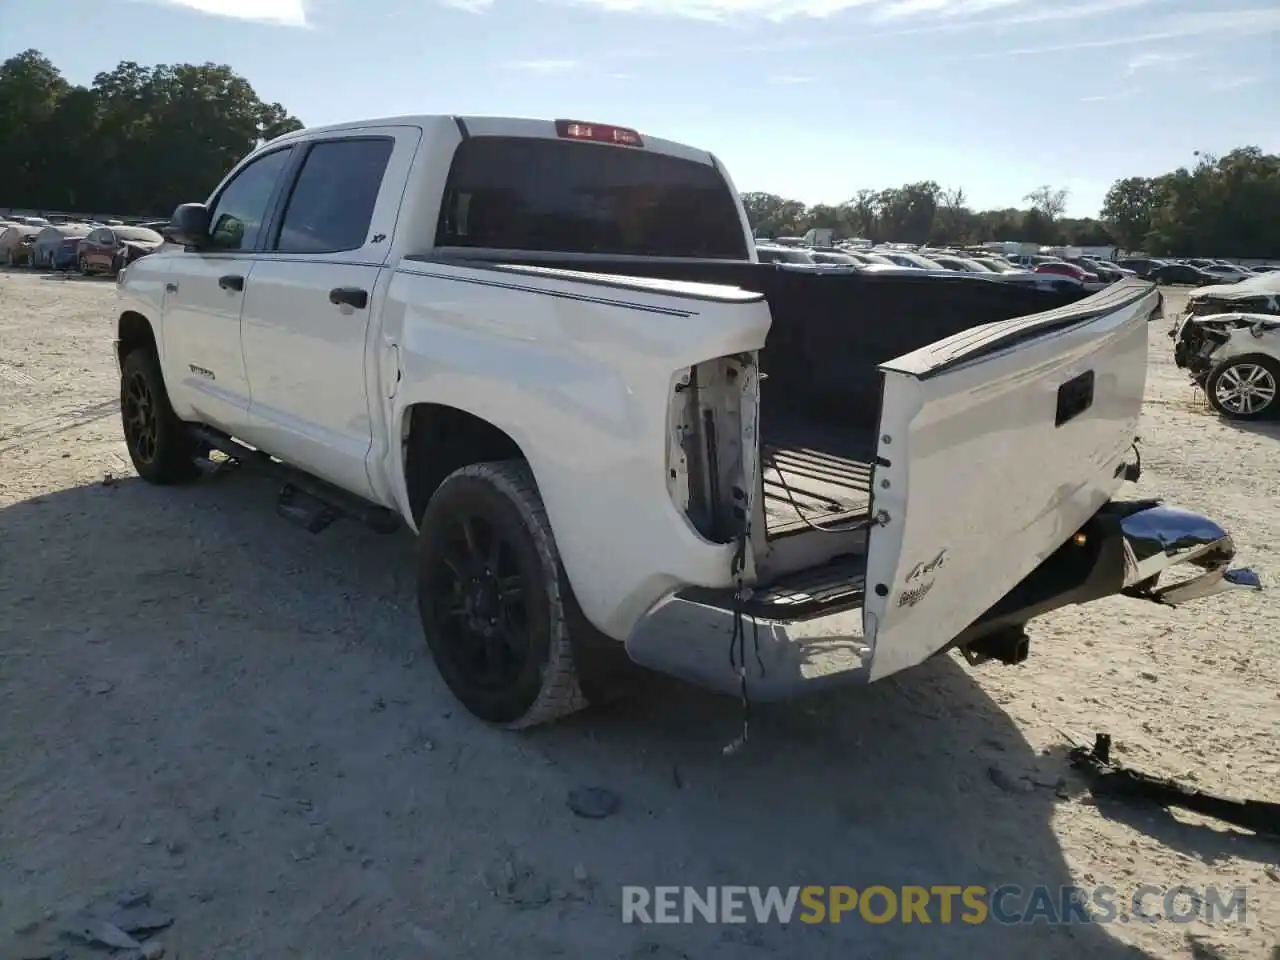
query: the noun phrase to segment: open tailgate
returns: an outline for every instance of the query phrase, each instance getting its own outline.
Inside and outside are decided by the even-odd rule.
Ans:
[[[1150,283],[1127,280],[1068,307],[972,329],[881,365],[884,381],[871,513],[881,521],[869,534],[864,630],[873,647],[871,676],[874,680],[923,661],[959,634],[1067,540],[1115,493],[1138,426],[1146,377],[1149,319],[1160,310],[1160,295]]]

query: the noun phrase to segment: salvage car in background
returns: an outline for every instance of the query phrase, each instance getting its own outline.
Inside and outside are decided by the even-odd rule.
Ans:
[[[1254,420],[1274,417],[1278,413],[1277,397],[1280,386],[1280,315],[1231,312],[1185,316],[1175,332],[1175,363],[1190,372],[1194,381],[1204,389],[1209,404],[1220,414],[1231,419]]]
[[[1145,278],[1160,284],[1168,284],[1202,286],[1222,283],[1223,279],[1191,265],[1182,263],[1165,263],[1151,270]]]
[[[1187,310],[1170,335],[1175,339],[1174,358],[1177,366],[1187,370],[1204,392],[1213,409],[1229,419],[1254,420],[1275,417],[1280,410],[1277,398],[1280,385],[1280,274],[1260,274],[1243,281],[1202,287],[1188,296]]]
[[[1240,312],[1279,315],[1280,311],[1280,273],[1263,273],[1237,283],[1216,284],[1203,287],[1188,294],[1185,313],[1189,315],[1204,315],[1218,313]]]
[[[6,228],[0,235],[0,261],[11,267],[28,264],[30,260],[31,248],[42,228],[23,225],[14,225]]]
[[[69,269],[77,263],[80,240],[89,234],[93,228],[89,225],[80,223],[69,223],[45,227],[37,236],[32,248],[31,265],[37,268]]]
[[[116,274],[124,267],[141,257],[153,252],[164,243],[163,237],[155,231],[143,227],[112,226],[95,229],[79,242],[78,264],[81,274],[100,272]]]
[[[1047,274],[1062,277],[1067,277],[1080,283],[1086,291],[1096,292],[1104,288],[1107,284],[1094,272],[1064,261],[1047,261],[1036,265],[1033,269],[1034,273],[1043,275]]]

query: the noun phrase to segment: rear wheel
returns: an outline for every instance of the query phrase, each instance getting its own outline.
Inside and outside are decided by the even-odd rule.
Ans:
[[[1280,363],[1269,357],[1258,354],[1230,359],[1219,364],[1210,371],[1205,383],[1206,395],[1211,406],[1219,413],[1228,418],[1242,420],[1256,420],[1274,416],[1279,408],[1277,398],[1280,387]]]
[[[78,259],[78,270],[81,275],[88,275],[90,271],[89,265],[85,257],[81,256]]]
[[[167,485],[192,481],[201,474],[194,460],[200,451],[198,445],[171,407],[157,358],[151,349],[141,348],[129,353],[124,360],[121,377],[121,418],[127,448],[138,475],[152,484]]]
[[[575,608],[542,501],[527,465],[521,460],[477,464],[461,468],[447,477],[429,501],[420,525],[418,591],[419,608],[427,645],[448,688],[471,713],[486,721],[514,729],[530,727],[576,712],[589,704],[579,682],[570,630]]]

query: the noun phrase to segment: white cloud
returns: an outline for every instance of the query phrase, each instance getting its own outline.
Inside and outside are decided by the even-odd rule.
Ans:
[[[717,47],[716,53],[750,54],[800,51],[915,35],[982,30],[1096,19],[1108,15],[1165,2],[1169,0],[1095,0],[1059,6],[1041,0],[948,0],[946,7],[936,7],[928,17],[918,9],[914,21],[909,18],[906,3],[935,3],[939,0],[847,0],[842,5],[836,0],[827,0],[826,6],[846,8],[854,6],[869,9],[870,19],[890,28],[854,33],[846,31],[824,33],[819,35]],[[559,0],[564,2],[601,6],[629,1],[631,10],[646,12],[670,5],[673,16],[691,16],[686,3],[664,0]],[[708,6],[739,9],[776,6],[775,17],[784,7],[783,0],[773,4],[766,0],[694,0]],[[619,50],[611,54],[614,58],[629,59],[688,55],[684,49],[666,51],[651,48],[643,51]],[[796,11],[787,16],[801,15],[804,2],[797,2],[784,8]],[[898,14],[887,14],[893,8]]]
[[[805,84],[815,82],[816,78],[809,75],[786,74],[773,76],[768,79],[770,83],[782,85],[790,85]]]
[[[442,5],[466,12],[478,14],[488,10],[493,4],[495,0],[438,0]]]
[[[800,17],[822,18],[849,9],[874,4],[883,0],[563,0],[578,6],[587,6],[618,13],[630,13],[718,22],[727,21],[764,20],[777,22]]]
[[[521,61],[509,64],[510,68],[530,73],[545,75],[564,73],[575,70],[579,65],[577,61],[569,59],[536,59],[534,60]]]
[[[866,10],[873,21],[909,21],[913,19],[968,19],[991,11],[1020,7],[1032,14],[1045,7],[1045,0],[558,0],[563,2],[607,11],[718,22],[783,21],[801,18],[824,18],[853,9]],[[1132,6],[1157,0],[1105,0],[1107,8]]]
[[[1210,82],[1209,87],[1216,92],[1224,92],[1239,89],[1259,82],[1258,76],[1238,76],[1236,77],[1225,77],[1216,79]]]
[[[1079,102],[1086,103],[1111,102],[1127,99],[1134,95],[1134,90],[1122,90],[1118,92],[1089,96],[1079,98]]]
[[[943,18],[954,19],[969,17],[995,10],[1023,5],[1023,0],[891,0],[873,10],[872,19],[877,21],[900,20],[919,15],[935,15]],[[1048,7],[1041,7],[1047,10],[1056,8]]]
[[[1137,54],[1129,59],[1126,68],[1125,76],[1131,76],[1144,71],[1162,71],[1170,69],[1194,57],[1195,54],[1188,52],[1171,52],[1150,51]]]
[[[1280,31],[1280,7],[1259,9],[1225,10],[1215,13],[1178,14],[1167,18],[1148,32],[1073,43],[1014,49],[973,55],[984,58],[1011,56],[1029,56],[1086,49],[1097,49],[1157,42],[1191,37],[1206,39],[1210,37],[1235,34],[1244,37],[1252,33],[1269,33]]]
[[[304,0],[158,0],[165,5],[185,8],[207,14],[249,21],[254,21],[296,27],[308,26]]]

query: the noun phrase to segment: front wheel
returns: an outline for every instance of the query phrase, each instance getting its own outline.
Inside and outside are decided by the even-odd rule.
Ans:
[[[419,528],[418,603],[426,641],[444,682],[461,703],[477,718],[512,729],[528,728],[576,712],[589,704],[581,688],[570,635],[572,599],[544,507],[529,468],[522,460],[467,465],[448,476],[430,499]]]
[[[1268,356],[1250,355],[1223,361],[1211,370],[1204,384],[1207,398],[1214,410],[1227,418],[1241,420],[1257,420],[1274,416],[1277,411],[1277,395],[1280,384],[1280,363]]]
[[[183,422],[175,414],[168,398],[158,360],[149,348],[134,349],[124,359],[121,377],[121,418],[126,445],[132,462],[139,476],[152,484],[167,485],[188,482],[198,477],[200,472],[195,462],[199,449]]]

